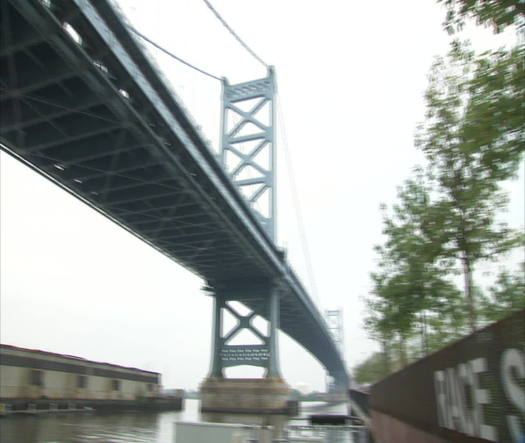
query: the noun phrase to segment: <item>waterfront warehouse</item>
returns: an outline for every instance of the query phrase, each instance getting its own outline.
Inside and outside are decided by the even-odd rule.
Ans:
[[[3,344],[0,347],[0,402],[8,402],[19,399],[55,399],[88,400],[134,400],[158,397],[160,390],[160,373],[148,371],[140,369],[92,361],[77,357],[38,350],[27,349]]]

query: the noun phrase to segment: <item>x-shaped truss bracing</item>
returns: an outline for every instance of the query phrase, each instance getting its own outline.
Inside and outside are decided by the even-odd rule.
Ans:
[[[268,312],[268,329],[266,333],[261,332],[252,322],[256,315],[253,311],[243,316],[227,303],[226,298],[220,294],[215,294],[214,307],[214,317],[213,340],[211,377],[224,377],[223,370],[229,367],[244,365],[258,366],[266,369],[265,377],[280,378],[277,336],[277,332],[279,325],[279,291],[275,288],[269,288],[269,293],[264,299],[264,310]],[[248,330],[260,340],[261,344],[231,344],[232,340],[243,330]],[[223,315],[226,310],[236,319],[237,324],[229,331],[223,335]]]
[[[244,316],[240,314],[226,303],[222,307],[236,318],[237,324],[225,335],[221,338],[221,358],[223,367],[229,367],[243,364],[263,367],[267,367],[269,359],[269,337],[260,332],[251,322],[256,315],[254,311]],[[251,331],[257,338],[261,340],[262,344],[238,345],[230,344],[234,337],[238,335],[243,329]]]
[[[221,156],[222,163],[233,182],[239,190],[253,210],[257,218],[271,238],[275,240],[275,178],[274,174],[275,164],[274,149],[275,145],[274,120],[274,99],[275,91],[274,72],[271,67],[266,78],[229,86],[227,81],[223,80],[223,102]]]

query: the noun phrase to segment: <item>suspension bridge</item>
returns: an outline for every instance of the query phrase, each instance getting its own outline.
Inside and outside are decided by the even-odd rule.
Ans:
[[[275,244],[275,78],[273,68],[268,66],[267,77],[233,85],[223,79],[223,101],[221,154],[217,157],[142,48],[137,34],[107,0],[7,0],[2,3],[2,44],[0,52],[0,141],[2,149],[165,255],[202,278],[215,301],[210,378],[221,379],[227,367],[249,364],[266,368],[266,379],[279,379],[280,373],[277,334],[278,328],[294,339],[321,362],[334,381],[334,389],[344,391],[350,382],[341,351],[319,309],[287,261],[285,253]],[[260,344],[232,345],[230,340],[242,330],[248,330],[259,338]],[[222,325],[225,310],[237,318],[237,326],[225,334]],[[257,314],[269,321],[268,331],[258,330],[251,321]],[[237,300],[252,310],[249,315],[240,315],[229,303]]]

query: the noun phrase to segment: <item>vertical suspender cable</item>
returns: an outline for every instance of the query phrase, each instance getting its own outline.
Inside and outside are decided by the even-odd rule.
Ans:
[[[279,127],[281,128],[283,150],[285,154],[285,162],[287,166],[292,194],[292,201],[293,205],[301,241],[301,245],[306,266],[307,275],[311,288],[313,297],[316,303],[320,306],[320,301],[317,288],[316,281],[314,277],[313,269],[310,257],[304,224],[302,220],[302,212],[293,169],[290,152],[289,152],[284,121],[283,109],[280,98],[280,95],[277,99]]]

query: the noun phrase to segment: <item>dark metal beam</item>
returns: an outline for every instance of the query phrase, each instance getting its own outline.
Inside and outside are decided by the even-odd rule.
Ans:
[[[7,132],[15,129],[22,130],[46,122],[51,122],[73,113],[78,113],[102,119],[108,119],[103,116],[97,116],[95,108],[101,104],[100,100],[92,96],[82,101],[77,102],[74,106],[67,108],[60,106],[55,106],[45,103],[41,100],[33,100],[24,96],[17,98],[23,109],[29,116],[22,115],[20,122],[17,122],[7,114],[4,119],[3,130]],[[5,107],[4,102],[0,106],[0,110]],[[14,99],[9,101],[11,103]]]
[[[0,46],[0,57],[3,57],[15,55],[18,52],[25,51],[30,48],[42,42],[42,37],[31,32],[21,37],[17,37],[16,42],[9,45],[5,44],[5,45]]]
[[[40,130],[29,133],[30,142],[26,143],[26,147],[21,149],[21,151],[26,153],[41,150],[61,144],[87,139],[94,136],[114,131],[115,130],[124,128],[124,124],[114,124],[101,122],[99,125],[93,125],[87,128],[77,124],[76,130],[69,129],[73,134],[66,138],[54,138],[57,134],[50,131],[45,131],[42,133],[43,137],[39,137]],[[11,140],[8,132],[4,137]]]
[[[146,201],[152,199],[160,197],[171,197],[175,198],[177,196],[177,192],[174,190],[170,190],[163,188],[154,191],[150,189],[143,189],[139,192],[134,192],[124,191],[115,193],[116,195],[109,194],[108,198],[103,202],[104,206],[112,206],[119,205],[124,203],[131,202],[138,200]]]

